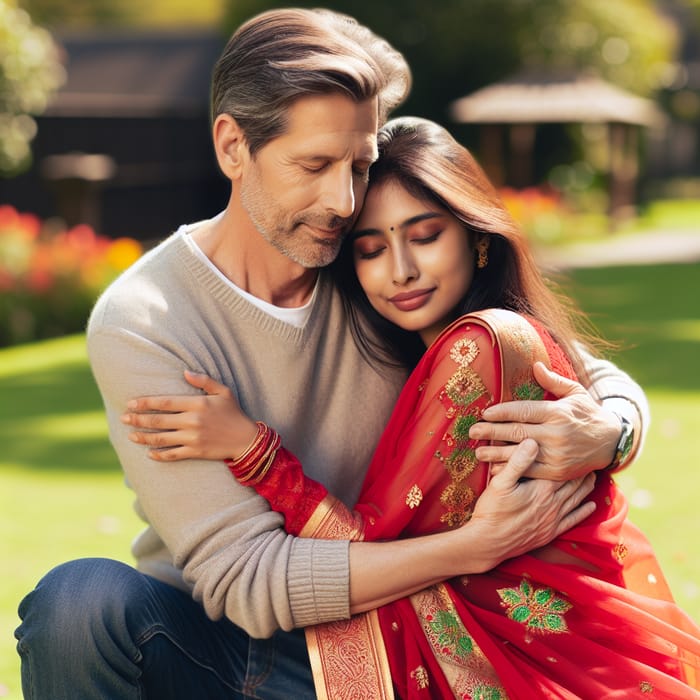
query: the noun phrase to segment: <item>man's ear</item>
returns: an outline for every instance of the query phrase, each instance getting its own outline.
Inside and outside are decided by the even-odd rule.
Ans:
[[[231,180],[235,180],[240,177],[245,159],[248,153],[247,145],[243,131],[233,117],[227,114],[221,114],[216,117],[213,126],[213,142],[218,163],[223,174]]]

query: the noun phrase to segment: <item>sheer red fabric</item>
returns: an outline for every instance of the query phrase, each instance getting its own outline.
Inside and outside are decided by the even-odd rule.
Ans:
[[[319,698],[467,698],[700,698],[700,628],[675,604],[648,540],[627,518],[627,502],[608,473],[599,473],[593,495],[598,507],[593,515],[543,549],[507,561],[488,573],[456,578],[349,620],[308,629],[307,636]],[[488,483],[488,465],[477,461],[467,431],[488,404],[511,399],[550,399],[535,382],[530,369],[540,359],[562,375],[574,377],[568,358],[540,326],[508,311],[490,310],[464,317],[445,330],[427,352],[407,382],[370,465],[358,503],[352,512],[315,482],[305,478],[297,460],[284,449],[257,490],[285,515],[287,531],[300,536],[373,540],[409,537],[457,527],[469,520],[475,501]]]

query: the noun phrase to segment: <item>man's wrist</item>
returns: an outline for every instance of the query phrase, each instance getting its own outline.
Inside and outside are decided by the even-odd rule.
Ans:
[[[628,462],[633,450],[634,442],[634,425],[625,416],[619,413],[615,412],[615,414],[619,420],[621,428],[613,459],[610,464],[606,466],[605,470],[613,472],[619,470]]]
[[[609,396],[602,400],[602,406],[615,415],[620,423],[620,429],[612,462],[604,468],[608,470],[615,471],[623,469],[635,458],[642,442],[643,432],[645,428],[642,421],[642,413],[636,403],[622,396]],[[623,419],[631,425],[632,431],[632,439],[629,450],[620,459],[616,459],[618,450],[623,437]]]

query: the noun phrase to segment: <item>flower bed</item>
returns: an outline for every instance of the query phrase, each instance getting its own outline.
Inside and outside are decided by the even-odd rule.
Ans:
[[[68,230],[49,221],[43,222],[36,216],[19,212],[9,205],[1,205],[0,210],[0,347],[82,331],[94,301],[107,284],[142,254],[141,244],[130,238],[111,239],[96,234],[91,227],[82,224]]]

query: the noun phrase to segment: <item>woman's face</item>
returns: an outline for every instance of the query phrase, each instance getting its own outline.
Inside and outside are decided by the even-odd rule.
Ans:
[[[373,307],[383,316],[404,329],[418,332],[428,346],[448,323],[455,319],[456,307],[471,285],[474,267],[474,251],[471,237],[458,219],[440,206],[414,197],[398,182],[389,180],[369,190],[352,237],[353,257],[359,281]]]

